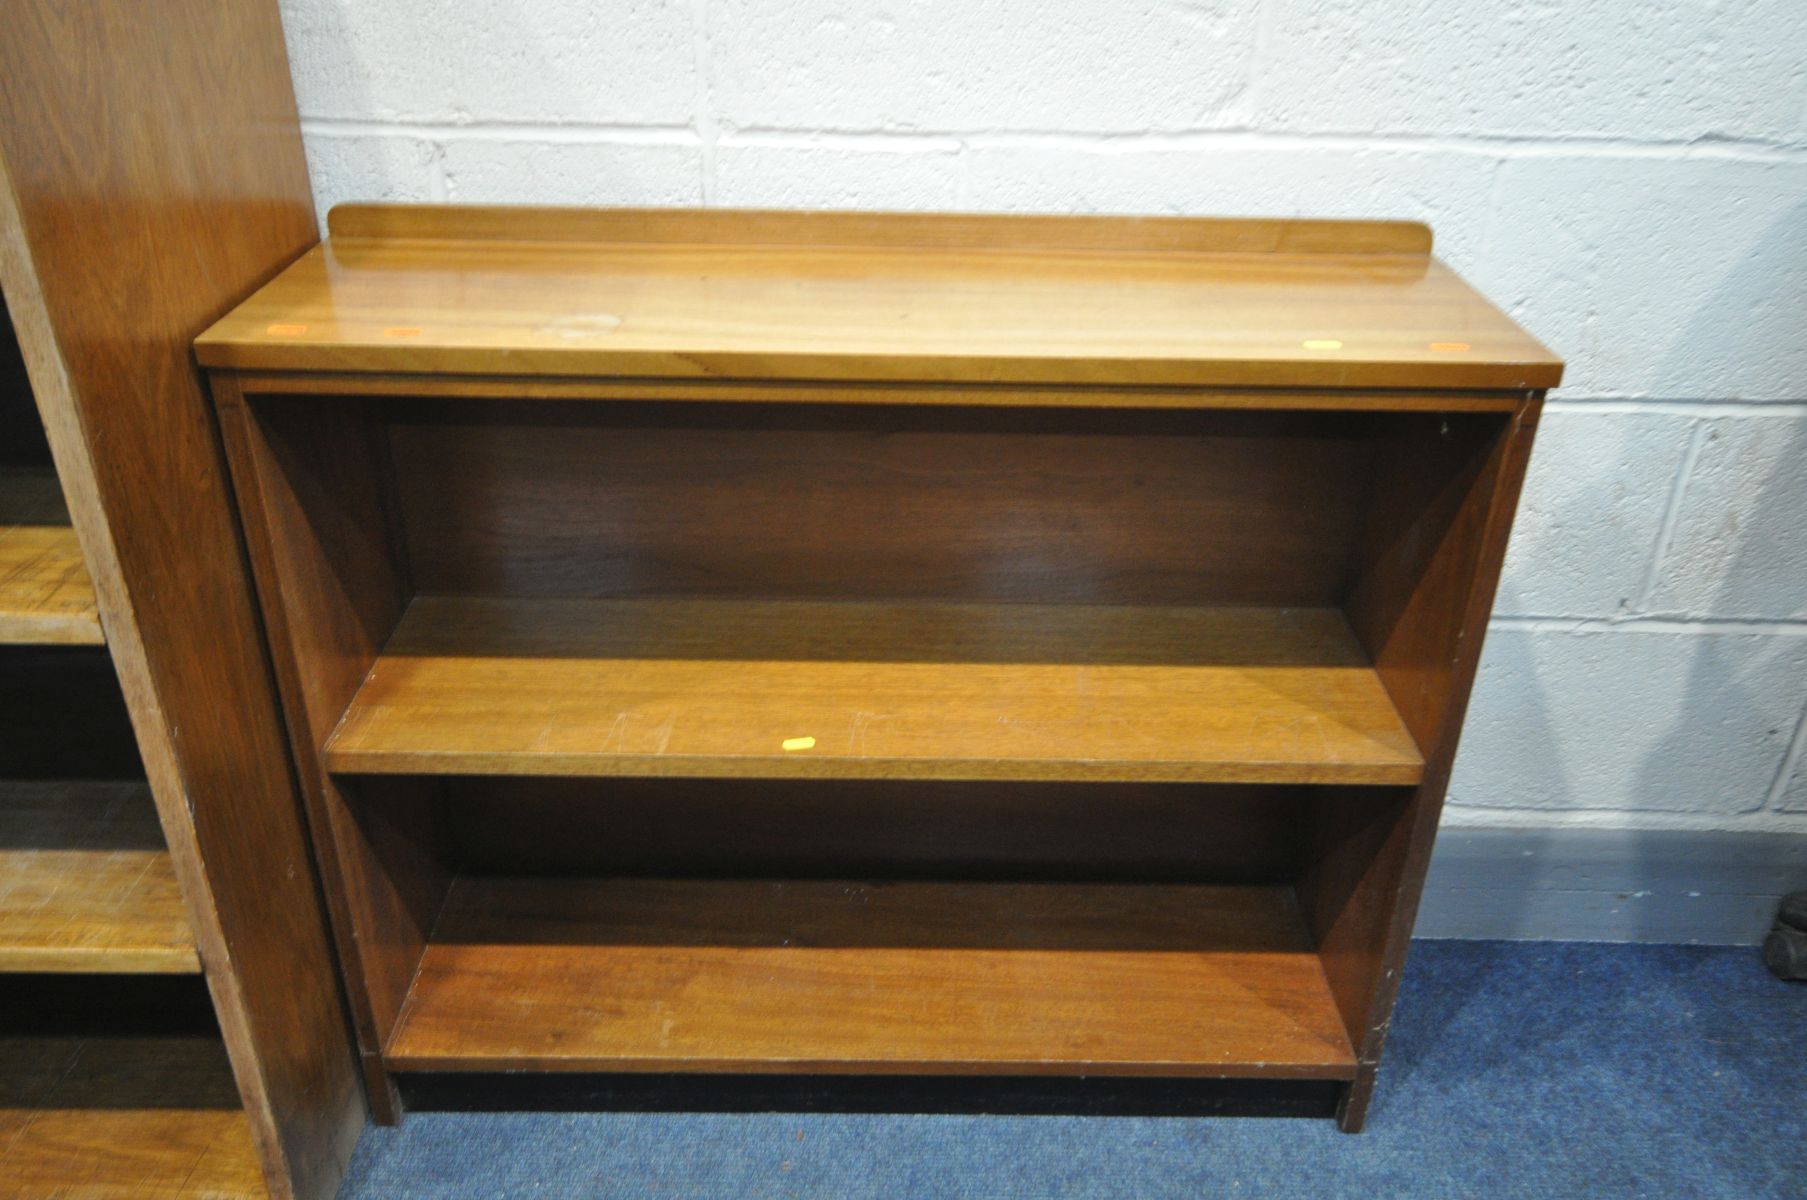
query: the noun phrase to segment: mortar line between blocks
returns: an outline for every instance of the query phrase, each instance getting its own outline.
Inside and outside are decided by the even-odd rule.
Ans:
[[[1807,620],[1782,618],[1677,618],[1652,616],[1608,618],[1525,614],[1498,614],[1489,619],[1489,629],[1520,632],[1588,634],[1607,633],[1644,633],[1685,636],[1754,635],[1796,637],[1807,636]]]
[[[717,147],[720,131],[713,108],[713,62],[709,0],[693,0],[692,7],[696,84],[694,126],[699,141],[700,201],[705,207],[716,204],[718,190],[717,169]]]
[[[1504,158],[1593,157],[1736,161],[1807,164],[1807,144],[1774,143],[1754,139],[1700,140],[1652,140],[1635,137],[1576,137],[1414,133],[1395,131],[1277,131],[1234,126],[1166,131],[1092,130],[837,129],[802,126],[738,125],[736,135],[773,144],[819,144],[823,138],[876,147],[901,140],[965,142],[976,148],[1062,148],[1094,153],[1205,149],[1375,150],[1466,153]],[[393,119],[308,115],[301,118],[304,133],[355,135],[486,137],[657,139],[688,131],[700,135],[719,128],[712,106],[703,106],[692,125],[651,122],[542,122],[509,120]],[[699,65],[712,65],[712,45],[706,26],[699,31],[696,55]],[[707,20],[707,0],[693,0],[694,19],[702,26]],[[713,83],[699,78],[699,90]]]

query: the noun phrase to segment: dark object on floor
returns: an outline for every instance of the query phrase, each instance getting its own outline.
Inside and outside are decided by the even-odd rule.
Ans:
[[[1807,981],[1807,890],[1788,895],[1782,900],[1774,925],[1763,946],[1764,961],[1772,973],[1782,980]]]

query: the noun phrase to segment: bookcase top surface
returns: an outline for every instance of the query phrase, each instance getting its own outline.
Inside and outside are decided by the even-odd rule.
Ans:
[[[1560,382],[1562,362],[1430,254],[1430,231],[1408,222],[826,213],[717,210],[554,209],[360,205],[333,210],[329,237],[202,335],[195,348],[203,366],[261,371],[522,376],[764,379],[1131,386],[1540,390]]]

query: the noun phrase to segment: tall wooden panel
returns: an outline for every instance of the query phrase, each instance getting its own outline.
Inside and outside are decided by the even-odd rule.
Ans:
[[[196,334],[315,241],[314,215],[275,0],[177,0],[151,5],[122,0],[75,5],[23,0],[6,5],[6,37],[0,39],[0,271],[132,716],[235,1072],[274,1196],[330,1197],[365,1117],[315,873],[214,421],[188,347]]]

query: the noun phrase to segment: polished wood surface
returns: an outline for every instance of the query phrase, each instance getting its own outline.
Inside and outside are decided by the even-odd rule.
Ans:
[[[1352,223],[355,207],[333,213],[332,237],[197,343],[214,375],[301,757],[329,800],[350,922],[381,946],[364,1047],[388,1072],[635,1071],[1222,1074],[1342,1080],[1342,1126],[1362,1124],[1540,394],[1562,366],[1431,257],[1422,228]]]
[[[1209,221],[1189,240],[1130,217],[1100,245],[1098,218],[1074,219],[1070,241],[1060,219],[709,213],[694,218],[695,241],[682,240],[685,218],[630,210],[555,218],[535,209],[466,217],[472,236],[445,236],[447,216],[428,214],[423,236],[408,236],[409,217],[352,221],[198,339],[195,349],[204,365],[250,370],[911,381],[1125,386],[1529,389],[1558,383],[1561,363],[1447,268],[1422,252],[1373,253],[1396,236],[1362,229],[1340,253],[1330,230],[1303,253],[1283,231],[1307,229],[1309,222],[1256,222],[1254,239],[1231,238],[1236,250],[1192,249],[1222,243]],[[549,220],[573,240],[535,240]],[[743,242],[723,236],[737,219],[748,227]],[[1034,233],[1012,237],[1012,220],[1030,220]]]
[[[627,595],[1161,605],[1332,605],[1349,585],[1349,545],[1358,536],[1373,472],[1374,418],[1321,414],[921,410],[912,408],[520,404],[499,412],[496,405],[425,402],[390,406],[388,437],[408,567],[417,591],[562,597]],[[309,412],[370,406],[305,398],[257,400],[262,425],[276,442],[305,440]],[[315,527],[334,518],[323,500],[307,520]]]
[[[1413,474],[1381,470],[1404,500],[1377,499],[1363,574],[1349,602],[1350,618],[1402,715],[1427,751],[1424,777],[1388,822],[1359,817],[1348,806],[1320,816],[1317,860],[1301,878],[1301,892],[1333,990],[1348,1020],[1359,1068],[1338,1112],[1342,1129],[1359,1132],[1366,1120],[1469,698],[1542,408],[1542,393],[1532,396],[1502,430],[1439,423],[1434,451],[1428,429],[1408,427],[1395,446],[1399,462],[1418,466]],[[1417,549],[1402,555],[1393,548],[1402,543]]]
[[[0,644],[101,645],[104,641],[93,588],[53,470],[46,468],[0,466]]]
[[[75,5],[25,0],[8,4],[0,54],[0,275],[126,697],[271,1193],[320,1200],[332,1196],[365,1118],[329,937],[217,431],[191,352],[195,335],[316,241],[315,216],[277,4],[272,0],[105,0]]]
[[[1419,222],[1342,220],[828,211],[802,213],[792,210],[380,204],[349,203],[335,206],[328,217],[330,235],[349,238],[582,242],[605,241],[639,244],[894,247],[954,250],[1035,250],[1282,254],[1427,255],[1432,247],[1431,230]]]
[[[0,1200],[261,1200],[266,1197],[256,1152],[222,1043],[216,1033],[175,1036],[0,1036]]]
[[[454,889],[387,1057],[403,1070],[700,1071],[1248,1076],[1347,1079],[1354,1061],[1289,889],[1079,885],[461,879]]]
[[[347,982],[368,1098],[376,1119],[392,1123],[400,1112],[378,1054],[404,998],[450,878],[435,853],[430,811],[393,801],[377,821],[362,823],[320,761],[318,748],[348,705],[408,602],[407,565],[401,554],[381,464],[386,458],[383,430],[362,410],[336,406],[289,406],[280,438],[265,424],[249,419],[231,378],[216,378],[213,389],[223,437],[236,463],[234,483],[247,526],[247,546],[258,569],[269,575],[280,561],[288,572],[284,585],[263,587],[259,596],[271,635],[294,652],[274,659],[279,681],[288,699],[288,722],[304,799],[308,805],[342,971]]]
[[[198,973],[201,965],[149,791],[133,784],[0,782],[0,972],[111,973]]]
[[[681,601],[578,601],[421,597],[412,605],[325,749],[328,768],[343,773],[738,776],[803,778],[1048,779],[1322,783],[1411,783],[1419,777],[1421,758],[1337,610],[969,605],[879,605]]]
[[[1482,390],[1418,391],[1406,390],[1156,387],[970,385],[804,380],[787,381],[566,378],[547,376],[369,373],[339,375],[300,372],[230,371],[245,395],[294,395],[506,400],[602,400],[663,403],[906,406],[931,408],[1112,409],[1171,411],[1512,412],[1523,399],[1518,393]]]

